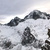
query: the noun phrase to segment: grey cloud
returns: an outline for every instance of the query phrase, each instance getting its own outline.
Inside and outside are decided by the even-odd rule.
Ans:
[[[42,3],[43,4],[45,2],[49,2],[50,0],[44,0],[46,1],[42,0],[0,0],[0,15],[5,15],[3,16],[0,16],[0,20],[3,19],[7,18],[5,17],[4,16],[7,15],[12,15],[21,14],[27,11],[27,9],[31,7],[32,5],[33,7],[37,5],[37,4],[41,4]]]
[[[32,2],[30,1],[32,0],[0,0],[0,15],[8,15],[15,14],[19,14],[25,12]]]
[[[0,20],[2,20],[8,17],[3,16],[0,16]]]
[[[41,2],[40,0],[0,0],[0,15],[9,15],[18,14],[25,13],[23,12],[27,11],[28,7],[29,9],[32,4],[33,6]],[[43,1],[44,0],[42,0],[42,1]]]

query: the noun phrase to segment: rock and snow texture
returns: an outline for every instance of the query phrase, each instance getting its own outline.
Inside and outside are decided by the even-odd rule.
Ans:
[[[17,17],[16,17],[13,19],[8,23],[6,24],[9,26],[14,26],[18,25],[18,24],[21,19]]]
[[[48,33],[48,29],[50,29],[50,20],[38,19],[37,20],[34,20],[34,19],[28,19],[26,21],[19,23],[17,26],[14,27],[6,26],[6,25],[0,25],[0,50],[23,50],[24,49],[24,50],[41,50],[41,47],[39,47],[45,45],[45,42],[48,39],[49,36],[47,34]],[[28,35],[26,35],[27,38],[26,39],[26,41],[25,42],[27,43],[25,45],[22,45],[21,41],[22,42],[23,39],[24,38],[23,35],[25,36],[24,33],[27,33]],[[31,40],[34,40],[32,42],[27,42]],[[33,38],[33,39],[28,40],[31,37],[31,38]],[[29,35],[30,37],[28,37]],[[30,35],[31,34],[31,36]],[[30,30],[29,29],[30,29]],[[30,31],[30,32],[29,32]],[[34,38],[33,37],[34,37]],[[28,38],[28,39],[27,39]],[[25,40],[25,39],[24,39]],[[49,41],[49,40],[48,40]],[[8,45],[9,44],[9,45]]]
[[[35,20],[40,18],[43,19],[50,19],[50,14],[48,14],[44,12],[42,12],[38,10],[35,10],[33,11],[27,15],[24,19],[35,19]]]
[[[9,23],[4,25],[0,24],[0,50],[50,50],[50,14],[48,14],[43,12],[37,11],[39,10],[35,10],[33,11],[23,19],[21,19],[17,17],[16,17],[9,22]],[[11,28],[11,26],[12,26],[12,27]]]
[[[25,19],[21,19],[17,17],[16,17],[13,19],[8,23],[5,25],[12,26],[16,26],[20,23],[18,22],[23,22],[24,20]]]
[[[16,17],[13,19],[8,23],[5,25],[12,26],[16,26],[21,22],[23,22],[28,19],[35,19],[33,20],[40,19],[50,19],[50,14],[48,14],[44,12],[42,12],[38,10],[33,10],[35,11],[30,12],[28,15],[23,18],[25,19],[21,19],[17,17]]]

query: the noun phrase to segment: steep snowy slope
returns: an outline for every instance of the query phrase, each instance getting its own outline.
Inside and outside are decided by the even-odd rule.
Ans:
[[[47,19],[44,20],[44,19],[37,19],[37,20],[34,20],[34,19],[28,19],[26,21],[23,22],[20,22],[18,25],[14,27],[6,26],[6,25],[0,25],[0,50],[43,50],[41,48],[43,45],[45,45],[45,42],[48,39],[49,36],[47,35],[48,29],[50,29],[50,20],[47,20]],[[30,43],[30,42],[26,42],[26,44],[24,45],[21,42],[22,42],[22,40],[23,40],[24,36],[26,39],[24,39],[25,40],[28,41],[28,39],[33,36],[35,37],[35,40],[34,40]],[[28,33],[30,32],[30,35],[33,35],[29,37],[27,37],[29,34]],[[28,35],[25,37],[24,33],[27,33]],[[39,44],[41,45],[39,46]],[[29,31],[29,30],[31,30]],[[27,38],[29,38],[27,39]],[[10,44],[8,45],[8,44]],[[27,28],[27,29],[26,28]],[[28,28],[29,28],[29,29]],[[32,39],[31,39],[32,40]],[[30,41],[30,40],[29,40]],[[35,42],[36,41],[36,42]],[[40,46],[41,46],[41,47]]]

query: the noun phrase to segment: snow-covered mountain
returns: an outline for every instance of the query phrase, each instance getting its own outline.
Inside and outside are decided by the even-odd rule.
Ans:
[[[33,20],[40,19],[50,19],[50,14],[45,13],[47,12],[42,12],[38,10],[35,10],[29,13],[29,14],[24,17],[24,19],[19,19],[21,18],[16,17],[13,19],[8,23],[6,24],[9,26],[17,26],[19,23],[24,21],[28,19],[35,19]]]
[[[18,22],[23,22],[24,20],[25,19],[21,19],[17,17],[16,17],[13,19],[8,23],[5,25],[12,26],[16,26],[20,23]]]
[[[23,19],[31,19],[31,18],[36,20],[37,19],[41,18],[42,19],[50,19],[50,14],[45,13],[47,12],[42,12],[38,10],[35,10],[31,12]]]
[[[0,25],[0,50],[50,50],[50,17],[48,13],[48,16],[47,16],[47,13],[43,13],[43,12],[38,11],[38,10],[32,12],[26,17],[24,19],[20,19],[21,18],[16,17],[13,19],[7,25]],[[35,12],[35,16],[33,14],[34,14],[34,12]],[[37,17],[39,16],[40,18]],[[45,20],[44,17],[45,17]],[[37,19],[35,20],[35,19]],[[14,23],[16,23],[14,24]],[[42,13],[42,14],[41,13]],[[42,14],[43,14],[43,15]],[[33,15],[33,16],[32,15]],[[35,18],[34,18],[35,17]],[[49,19],[48,19],[49,18]],[[11,27],[12,26],[12,27]]]

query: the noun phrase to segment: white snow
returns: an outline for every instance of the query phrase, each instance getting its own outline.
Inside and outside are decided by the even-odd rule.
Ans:
[[[45,41],[48,37],[47,33],[49,28],[50,28],[50,20],[44,19],[46,20],[42,19],[36,19],[38,20],[30,19],[29,19],[25,21],[20,23],[16,26],[14,27],[4,26],[6,25],[0,25],[0,41],[2,42],[6,40],[4,39],[9,40],[14,44],[16,45],[11,49],[8,50],[42,50],[38,48],[34,48],[33,46],[22,46],[21,42],[22,38],[22,34],[23,34],[25,28],[28,27],[31,29],[31,34],[32,34],[37,38],[35,39],[41,40],[44,44]],[[3,49],[0,45],[0,50],[5,50],[7,49]],[[1,43],[0,43],[1,45],[3,44]]]

